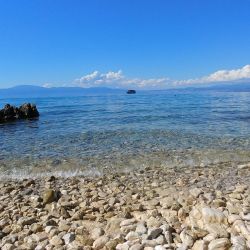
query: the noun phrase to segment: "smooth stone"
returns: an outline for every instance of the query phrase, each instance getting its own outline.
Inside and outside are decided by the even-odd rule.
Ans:
[[[189,192],[193,197],[198,198],[199,195],[203,193],[203,190],[199,188],[194,188],[190,190],[189,191]]]
[[[192,248],[192,250],[206,250],[207,248],[207,243],[203,240],[197,240],[194,244]]]
[[[143,249],[143,245],[141,244],[134,244],[136,245],[132,245],[129,249],[130,250],[142,250]]]
[[[50,244],[54,246],[63,245],[63,241],[62,240],[59,236],[55,235],[55,237],[54,235],[50,241]]]
[[[93,248],[98,250],[103,248],[105,245],[109,240],[109,239],[108,237],[104,235],[105,236],[100,236],[99,238],[95,240],[93,244]]]
[[[120,227],[128,226],[133,224],[137,222],[136,221],[135,219],[126,219],[128,220],[124,220],[120,223]]]
[[[0,249],[5,250],[14,250],[15,248],[16,247],[12,244],[8,243],[6,244]]]
[[[30,225],[36,222],[36,218],[32,217],[21,217],[18,221],[17,223],[22,226],[22,227],[26,225]]]
[[[193,238],[189,235],[187,234],[185,230],[183,230],[180,234],[180,238],[184,245],[189,246],[187,247],[191,247],[194,243],[194,242]]]
[[[128,233],[125,238],[127,241],[133,241],[139,239],[139,234],[136,232],[131,231],[131,232]]]
[[[166,250],[166,248],[165,247],[161,245],[157,245],[156,247],[155,245],[155,250]]]
[[[243,219],[241,220],[250,221],[250,213],[246,214],[242,213],[240,213],[240,217]]]
[[[62,238],[64,241],[65,245],[67,245],[74,241],[75,239],[75,234],[73,233],[69,233],[65,234]]]
[[[99,238],[100,236],[104,235],[104,230],[101,228],[96,228],[92,230],[90,234],[92,239],[95,240]]]
[[[218,238],[220,239],[215,239],[210,242],[208,246],[208,250],[228,250],[231,244],[228,238]]]
[[[128,243],[123,243],[121,244],[121,243],[116,246],[116,250],[129,250],[129,249],[130,245],[129,247]]]
[[[232,236],[231,239],[232,246],[232,250],[246,250],[246,242],[244,237],[242,236]]]
[[[138,223],[136,228],[136,232],[140,235],[145,234],[147,232],[147,228],[146,228],[144,223]]]
[[[239,215],[231,214],[228,216],[228,220],[229,224],[233,224],[236,220],[241,220],[241,217]]]
[[[56,192],[52,189],[48,189],[44,191],[43,196],[43,202],[44,204],[48,204],[54,201],[56,201],[57,197],[57,196]]]
[[[234,230],[240,234],[241,234],[248,240],[246,241],[250,241],[250,228],[248,229],[243,221],[237,220],[236,220],[233,225],[234,226],[232,226]]]
[[[152,228],[154,229],[149,229],[148,231],[148,235],[147,239],[150,240],[155,239],[164,231],[160,228]]]

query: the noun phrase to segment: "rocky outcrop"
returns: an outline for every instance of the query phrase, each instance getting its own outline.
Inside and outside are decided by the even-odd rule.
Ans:
[[[28,103],[22,104],[19,108],[11,105],[10,104],[6,104],[3,109],[0,110],[0,123],[2,123],[16,120],[21,119],[28,119],[35,118],[39,116],[39,113],[36,107],[36,105]]]

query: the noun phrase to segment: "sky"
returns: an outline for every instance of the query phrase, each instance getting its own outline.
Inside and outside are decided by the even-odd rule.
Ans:
[[[150,88],[160,89],[175,86],[218,83],[250,82],[250,0],[211,0],[207,1],[195,0],[178,0],[172,1],[162,0],[72,0],[0,0],[0,88],[5,88],[17,85],[30,84],[48,87],[55,86],[76,86],[89,87],[96,86]]]

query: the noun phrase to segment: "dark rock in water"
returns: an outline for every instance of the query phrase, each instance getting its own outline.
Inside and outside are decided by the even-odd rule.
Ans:
[[[127,94],[136,94],[136,91],[134,90],[129,90],[128,89]]]
[[[36,105],[28,103],[25,103],[18,108],[9,104],[6,104],[3,109],[0,110],[0,123],[8,122],[9,121],[13,121],[19,119],[28,119],[35,118],[39,116],[39,113],[36,107]]]
[[[39,113],[35,105],[34,104],[26,103],[28,104],[24,104],[20,106],[19,110],[19,114],[20,118],[34,118],[39,116]]]

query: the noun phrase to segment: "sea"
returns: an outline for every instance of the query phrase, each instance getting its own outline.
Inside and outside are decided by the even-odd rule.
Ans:
[[[212,164],[228,163],[235,164],[250,161],[250,92],[236,92],[200,90],[174,90],[170,91],[139,91],[135,94],[117,93],[94,94],[76,97],[56,97],[0,99],[0,107],[7,103],[18,106],[23,103],[28,102],[35,103],[40,113],[40,118],[31,120],[21,120],[0,125],[0,178],[26,178],[55,175],[67,177],[77,175],[95,176],[117,171],[127,171],[156,166],[165,168],[170,167],[189,167],[200,166],[205,167]]]

